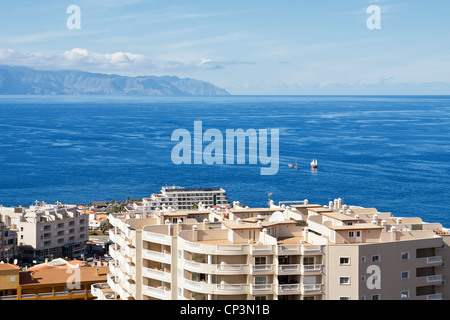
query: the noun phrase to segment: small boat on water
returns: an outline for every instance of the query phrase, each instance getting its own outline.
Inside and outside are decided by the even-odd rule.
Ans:
[[[292,164],[288,164],[288,167],[293,167],[293,165]]]
[[[295,163],[294,169],[297,170],[298,170],[297,160]]]
[[[313,159],[311,162],[311,168],[317,168],[318,164],[317,163],[317,159]]]

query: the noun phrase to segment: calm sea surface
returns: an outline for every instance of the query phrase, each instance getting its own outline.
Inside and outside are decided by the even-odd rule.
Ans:
[[[380,211],[390,211],[396,216],[419,216],[428,222],[439,222],[450,228],[450,97],[429,96],[425,97],[353,97],[267,97],[257,96],[176,98],[172,97],[32,97],[2,96],[0,100],[0,204],[6,206],[29,205],[36,200],[50,202],[83,203],[102,200],[123,200],[128,196],[139,198],[158,192],[163,185],[179,185],[189,187],[224,187],[231,201],[237,200],[249,206],[266,206],[268,192],[275,202],[309,199],[310,203],[326,204],[339,196],[345,204],[375,207]],[[203,121],[203,130],[211,128],[219,129],[225,135],[226,129],[280,129],[280,165],[278,174],[271,176],[260,176],[261,165],[174,165],[171,159],[171,152],[176,143],[170,140],[174,129],[186,129],[193,133],[195,120]],[[318,158],[319,170],[312,172],[308,163],[314,158]],[[287,166],[296,162],[300,168],[296,171]]]

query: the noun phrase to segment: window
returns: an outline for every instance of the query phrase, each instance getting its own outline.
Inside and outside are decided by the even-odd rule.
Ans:
[[[365,276],[361,276],[361,282],[366,282],[366,277]]]
[[[366,257],[365,256],[361,256],[361,262],[366,262]]]
[[[255,296],[255,300],[267,300],[267,296]]]
[[[351,238],[355,237],[354,236],[354,231],[349,231],[348,233],[348,237]]]
[[[409,252],[404,252],[402,253],[401,254],[401,260],[409,260]]]
[[[372,300],[381,300],[381,296],[379,294],[376,294],[372,295]]]
[[[340,285],[349,285],[350,283],[350,277],[340,277],[339,280]]]
[[[366,300],[366,296],[364,295],[362,295],[360,299],[361,300]]]
[[[205,281],[206,281],[206,274],[193,272],[191,275],[191,280],[196,282]]]
[[[340,257],[340,265],[350,265],[350,258],[348,257]]]
[[[263,285],[267,284],[267,277],[265,276],[258,276],[256,277],[255,278],[255,284]]]
[[[315,263],[315,258],[313,257],[303,257],[303,265],[314,265]]]
[[[407,290],[403,290],[405,291],[401,291],[401,299],[404,299],[409,298],[409,291]]]
[[[350,297],[346,296],[342,296],[344,297],[339,297],[339,300],[350,300]]]
[[[401,279],[409,279],[409,271],[404,271],[402,272],[401,273]]]
[[[380,262],[380,256],[379,255],[375,255],[371,257],[373,263],[374,262]]]
[[[255,265],[263,265],[267,264],[266,261],[267,260],[265,256],[261,256],[263,257],[255,257]]]

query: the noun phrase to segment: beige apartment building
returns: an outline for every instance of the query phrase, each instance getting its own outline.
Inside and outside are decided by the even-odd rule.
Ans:
[[[0,217],[0,261],[12,262],[13,257],[16,255],[17,245],[17,235],[11,231],[9,227],[2,221],[1,214]]]
[[[440,300],[450,298],[447,287],[448,272],[446,266],[449,256],[447,229],[438,223],[427,223],[418,218],[397,218],[388,212],[379,212],[374,208],[342,205],[340,198],[326,205],[310,204],[305,200],[302,204],[276,205],[271,202],[269,208],[247,208],[233,202],[233,208],[220,210],[214,209],[199,211],[165,211],[151,212],[144,215],[110,216],[110,222],[114,227],[110,235],[113,245],[109,248],[113,259],[108,277],[109,289],[115,293],[114,299],[163,300],[392,300],[408,299],[415,300]]]
[[[88,216],[81,213],[75,205],[49,204],[36,202],[36,204],[26,208],[22,207],[0,207],[0,216],[11,233],[15,233],[17,237],[17,246],[18,254],[23,258],[29,259],[59,257],[64,257],[75,258],[80,256],[84,249],[89,233],[88,220]]]

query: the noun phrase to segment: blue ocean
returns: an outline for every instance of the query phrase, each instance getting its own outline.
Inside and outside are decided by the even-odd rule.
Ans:
[[[0,204],[6,206],[27,206],[36,200],[49,202],[78,203],[106,200],[125,200],[127,196],[134,198],[146,197],[168,184],[189,187],[221,187],[226,190],[230,201],[238,201],[249,206],[266,206],[269,192],[274,203],[307,199],[312,203],[326,204],[336,198],[341,198],[344,204],[374,207],[383,212],[391,212],[396,216],[420,216],[425,222],[439,222],[450,228],[450,96],[257,96],[183,97],[1,96],[0,101]],[[217,129],[225,134],[226,129],[279,129],[279,169],[276,175],[261,175],[261,165],[249,164],[173,164],[170,154],[177,142],[171,141],[171,134],[177,129],[194,130],[194,121],[202,121],[203,129]],[[318,170],[311,170],[310,163],[313,158],[318,159]],[[287,165],[298,163],[298,171]]]

